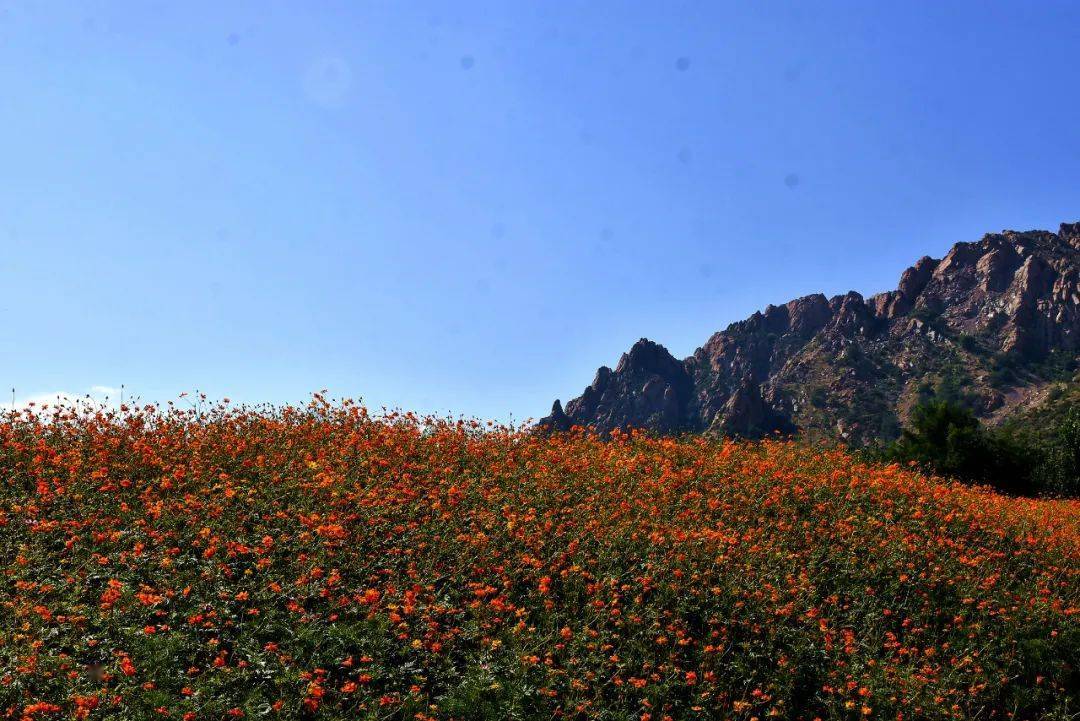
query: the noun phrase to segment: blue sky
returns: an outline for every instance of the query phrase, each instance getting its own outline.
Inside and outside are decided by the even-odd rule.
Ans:
[[[919,257],[1001,228],[1050,228],[1080,217],[1080,75],[1074,39],[1080,4],[1069,2],[738,3],[552,2],[12,2],[0,4],[0,381],[20,398],[121,386],[147,400],[167,400],[192,389],[245,401],[295,402],[320,389],[382,405],[503,419],[544,415],[553,399],[576,396],[599,364],[612,364],[639,336],[653,337],[681,358],[716,331],[764,306],[811,292],[874,292],[893,287],[902,269]]]

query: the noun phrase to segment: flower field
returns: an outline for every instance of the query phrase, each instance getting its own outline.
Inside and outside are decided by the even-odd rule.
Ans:
[[[309,407],[195,411],[151,408],[115,413],[41,409],[0,420],[0,719],[677,719],[1068,719],[1080,712],[1080,502],[1006,498],[900,469],[862,465],[844,452],[779,441],[748,443],[621,436],[607,442],[579,431],[547,438],[520,430],[397,415],[375,418],[354,404],[330,405],[318,397]]]

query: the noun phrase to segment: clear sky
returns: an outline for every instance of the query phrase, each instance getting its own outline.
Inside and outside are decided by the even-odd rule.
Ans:
[[[145,400],[167,400],[192,389],[245,401],[299,402],[319,388],[379,405],[506,419],[545,415],[554,397],[570,398],[642,335],[685,357],[714,332],[764,306],[812,292],[887,290],[914,259],[1003,228],[1049,228],[1080,219],[1080,2],[490,2],[105,2],[4,0],[0,12],[0,382],[25,398],[124,386]]]

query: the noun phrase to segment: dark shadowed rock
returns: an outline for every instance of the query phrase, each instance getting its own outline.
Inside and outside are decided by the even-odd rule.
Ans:
[[[619,361],[614,371],[604,366],[599,369],[593,382],[580,396],[567,404],[565,413],[554,412],[539,422],[542,427],[560,430],[575,424],[592,426],[601,431],[608,431],[618,428],[646,428],[666,433],[690,430],[685,424],[686,408],[692,389],[692,382],[682,362],[673,357],[664,347],[646,339],[640,339]]]
[[[567,431],[573,426],[572,422],[563,410],[560,400],[554,401],[550,415],[540,420],[539,424],[541,427],[556,431]]]
[[[1075,247],[1080,247],[1080,223],[1061,223],[1059,230],[1059,236],[1071,245]]]

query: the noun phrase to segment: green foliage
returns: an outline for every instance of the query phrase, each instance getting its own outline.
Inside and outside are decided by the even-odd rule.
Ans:
[[[1009,493],[1032,493],[1034,489],[1031,478],[1033,465],[1030,450],[1008,434],[986,431],[967,407],[948,400],[937,400],[918,406],[913,413],[909,427],[904,429],[900,439],[889,447],[886,454],[893,460],[908,462],[913,461],[933,472],[971,482],[987,483]]]
[[[896,438],[901,435],[902,431],[901,425],[897,416],[891,409],[884,409],[880,416],[880,424],[878,434],[880,438],[887,440],[891,440]]]
[[[1018,380],[1017,371],[1017,364],[1015,358],[1006,354],[997,353],[991,358],[990,368],[989,381],[992,386],[999,389],[1013,385]]]
[[[989,484],[1008,493],[1049,495],[1073,497],[1080,496],[1080,408],[1073,408],[1060,419],[1052,422],[1050,432],[1040,435],[1027,429],[1015,426],[993,429],[985,429],[966,406],[945,400],[935,400],[919,405],[897,441],[889,445],[879,455],[889,460],[917,463],[928,471],[970,482]]]
[[[853,344],[846,347],[839,355],[837,360],[839,365],[843,367],[858,368],[862,363],[864,356],[859,346]]]
[[[1056,427],[1050,439],[1042,444],[1039,462],[1034,474],[1035,480],[1040,489],[1049,494],[1074,497],[1080,495],[1080,408],[1073,408]]]
[[[1059,349],[1055,349],[1040,363],[1035,367],[1035,372],[1042,377],[1053,380],[1070,380],[1078,368],[1078,361],[1074,354],[1063,351]]]
[[[960,334],[957,339],[957,341],[961,348],[969,353],[976,354],[980,354],[984,352],[984,350],[978,338],[975,336],[967,334]]]
[[[917,387],[916,392],[920,403],[924,403],[932,399],[935,393],[935,389],[934,384],[927,380],[923,380]]]
[[[932,324],[939,319],[940,315],[939,309],[924,305],[920,305],[911,312],[911,316],[918,320],[928,324]]]
[[[924,405],[934,402],[942,402],[967,408],[973,408],[978,400],[977,394],[971,392],[972,382],[970,375],[962,365],[954,361],[949,363],[941,370],[936,382],[926,379],[919,384],[916,391],[920,405]]]

